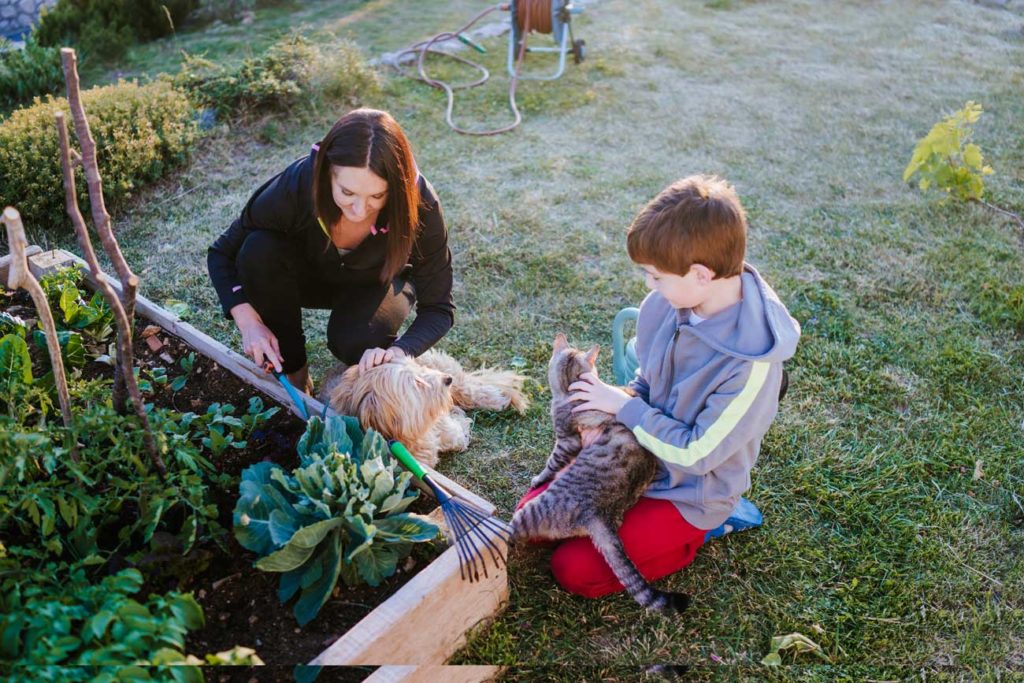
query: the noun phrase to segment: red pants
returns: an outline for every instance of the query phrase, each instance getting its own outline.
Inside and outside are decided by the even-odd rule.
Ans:
[[[707,531],[693,526],[686,521],[670,501],[642,497],[625,515],[619,534],[627,554],[648,581],[652,581],[676,572],[692,562],[699,547],[703,544]],[[590,599],[625,590],[588,536],[561,541],[554,551],[550,561],[555,580],[566,590]],[[517,505],[516,510],[548,488],[546,484],[526,493]]]

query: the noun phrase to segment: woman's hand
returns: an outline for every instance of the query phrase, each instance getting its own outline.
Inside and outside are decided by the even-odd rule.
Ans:
[[[261,318],[251,304],[245,303],[233,307],[230,312],[236,323],[242,336],[243,352],[252,357],[257,366],[264,367],[264,361],[270,362],[278,373],[282,371],[280,351],[277,338],[263,322]]]
[[[597,410],[614,415],[632,398],[622,389],[603,383],[595,373],[588,372],[580,375],[580,379],[568,387],[570,392],[569,399],[584,401],[572,409],[574,413],[586,410]]]
[[[379,348],[367,349],[363,354],[358,364],[360,373],[368,370],[376,366],[399,358],[406,357],[405,351],[398,347],[393,346],[387,349]]]

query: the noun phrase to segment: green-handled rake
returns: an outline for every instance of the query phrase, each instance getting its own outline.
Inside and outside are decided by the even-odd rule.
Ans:
[[[430,475],[400,442],[392,440],[389,443],[392,454],[419,479],[429,486],[437,499],[449,529],[449,539],[457,548],[460,566],[460,574],[463,580],[476,581],[480,578],[480,567],[487,578],[487,561],[484,555],[485,548],[496,568],[500,568],[506,561],[504,553],[495,540],[500,539],[507,545],[511,535],[511,530],[508,524],[470,503],[455,496],[436,483]]]

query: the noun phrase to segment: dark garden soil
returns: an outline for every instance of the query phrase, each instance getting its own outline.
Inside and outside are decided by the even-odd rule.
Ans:
[[[414,553],[399,568],[397,574],[377,587],[346,588],[341,582],[313,622],[300,629],[292,612],[292,603],[282,606],[277,597],[279,574],[263,572],[252,567],[257,557],[239,546],[231,533],[233,508],[238,496],[238,476],[248,465],[269,459],[289,470],[299,465],[295,447],[305,424],[283,407],[198,352],[185,386],[175,393],[169,386],[172,379],[185,373],[178,362],[192,351],[183,341],[137,318],[134,344],[135,362],[143,379],[153,368],[166,368],[168,385],[154,385],[155,393],[144,398],[158,406],[185,412],[203,413],[212,402],[233,404],[237,414],[245,411],[252,396],[261,396],[266,409],[277,404],[281,410],[251,435],[244,450],[229,448],[213,462],[219,471],[231,476],[229,487],[210,491],[220,511],[220,523],[228,531],[220,545],[211,542],[198,546],[185,558],[173,558],[171,562],[179,566],[166,570],[167,557],[159,558],[149,567],[139,567],[148,580],[142,592],[191,591],[204,610],[206,626],[188,635],[186,651],[197,656],[224,651],[238,645],[249,647],[269,666],[265,668],[206,670],[207,680],[291,680],[291,666],[309,662],[399,588],[436,556],[442,548],[439,543],[415,545]],[[0,297],[0,308],[28,320],[36,317],[31,301],[23,291]],[[343,667],[322,672],[318,680],[362,680],[373,667]],[[112,377],[111,366],[91,361],[82,372],[83,378]],[[426,514],[436,504],[423,494],[410,510]],[[43,361],[46,352],[30,344],[34,366]]]

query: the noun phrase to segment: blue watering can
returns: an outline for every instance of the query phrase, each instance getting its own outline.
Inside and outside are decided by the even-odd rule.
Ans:
[[[619,311],[616,315],[613,322],[612,337],[613,357],[612,361],[614,378],[617,385],[625,385],[634,378],[639,363],[636,351],[636,337],[634,336],[626,340],[624,333],[625,326],[630,321],[636,321],[639,314],[639,309],[635,307],[628,307]]]

